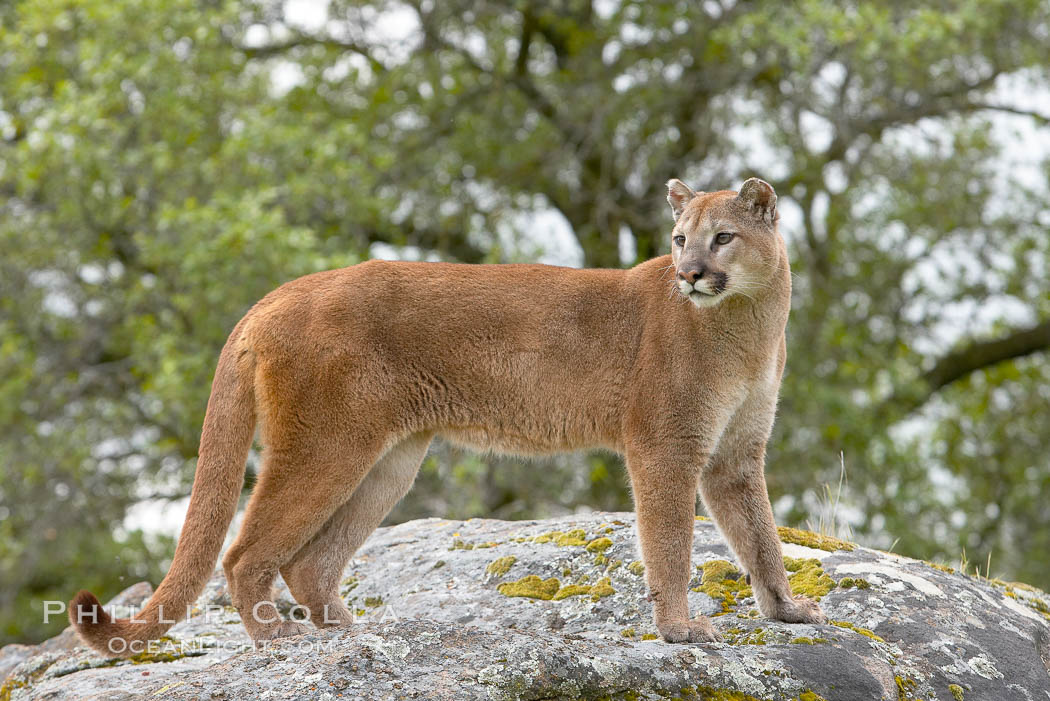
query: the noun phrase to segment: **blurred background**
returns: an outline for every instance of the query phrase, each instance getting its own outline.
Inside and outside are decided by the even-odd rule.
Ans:
[[[625,266],[668,252],[671,221],[664,184],[672,176],[703,190],[734,188],[754,174],[776,186],[795,277],[787,372],[766,471],[778,518],[902,554],[1050,587],[1050,100],[1050,6],[1042,0],[965,0],[930,3],[556,0],[355,2],[340,0],[8,0],[0,3],[0,643],[39,640],[64,626],[41,624],[42,599],[66,600],[81,586],[107,597],[142,578],[158,583],[168,564],[191,482],[212,371],[225,336],[255,300],[285,280],[374,257],[479,262],[537,261],[574,266]],[[532,518],[587,509],[631,508],[620,460],[603,453],[532,462],[473,455],[436,442],[411,493],[387,522],[426,516]]]

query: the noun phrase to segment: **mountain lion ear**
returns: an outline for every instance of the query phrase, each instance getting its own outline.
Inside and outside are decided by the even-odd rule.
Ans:
[[[695,197],[697,193],[695,192],[684,183],[677,179],[670,179],[667,184],[668,192],[667,199],[672,209],[674,220],[677,221],[688,202]]]
[[[776,222],[777,218],[776,204],[777,198],[775,191],[769,183],[757,178],[750,178],[743,183],[736,198],[747,210],[757,215],[767,224],[771,226]]]

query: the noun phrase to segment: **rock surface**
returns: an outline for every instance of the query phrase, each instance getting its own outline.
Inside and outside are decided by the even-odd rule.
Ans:
[[[8,646],[0,650],[0,701],[47,698],[164,699],[320,698],[327,699],[780,699],[851,701],[915,699],[1026,701],[1050,699],[1050,597],[1027,586],[965,576],[922,562],[782,528],[793,588],[820,598],[833,625],[789,625],[762,619],[714,524],[696,520],[692,611],[710,614],[726,643],[675,645],[656,640],[637,551],[632,514],[595,514],[542,521],[420,520],[376,531],[346,570],[342,593],[360,619],[353,628],[313,632],[254,651],[229,601],[221,571],[214,575],[191,618],[173,627],[164,641],[130,660],[108,660],[77,645],[69,631],[39,646]],[[126,605],[141,601],[150,590],[140,583],[117,598]],[[294,605],[280,581],[275,593],[287,613]]]

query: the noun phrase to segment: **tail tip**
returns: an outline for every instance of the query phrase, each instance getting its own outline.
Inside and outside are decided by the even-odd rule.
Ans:
[[[95,595],[86,590],[81,590],[70,600],[68,611],[70,622],[79,630],[88,625],[109,622],[109,616],[102,607],[101,603]]]
[[[81,640],[91,648],[106,657],[128,657],[110,646],[112,636],[120,632],[114,630],[114,621],[104,609],[98,598],[88,590],[81,590],[70,601],[68,611],[69,619]]]

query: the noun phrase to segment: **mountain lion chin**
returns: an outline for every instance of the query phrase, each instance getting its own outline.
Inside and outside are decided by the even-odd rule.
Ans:
[[[688,295],[691,302],[699,308],[709,308],[718,305],[724,297],[726,293],[706,293],[694,291]]]

